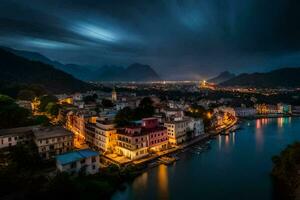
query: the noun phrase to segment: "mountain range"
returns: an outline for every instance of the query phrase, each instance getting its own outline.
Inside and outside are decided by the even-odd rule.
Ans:
[[[208,80],[208,82],[210,82],[218,84],[233,78],[236,76],[235,74],[228,71],[225,71],[221,73],[217,76]]]
[[[44,87],[48,92],[55,93],[69,93],[79,91],[84,91],[92,88],[91,85],[75,78],[71,75],[66,73],[61,70],[57,69],[50,65],[39,61],[32,61],[14,54],[10,52],[0,48],[0,78],[1,82],[9,83],[22,84],[29,84],[40,85]]]
[[[63,64],[57,61],[54,61],[39,53],[35,52],[14,49],[10,48],[4,47],[3,48],[17,55],[33,61],[38,61],[54,66],[54,67],[72,75],[76,78],[81,80],[90,81],[155,81],[160,80],[159,76],[149,65],[145,65],[137,63],[127,66],[129,67],[115,66],[104,66],[99,68],[92,66],[85,66],[74,64]]]
[[[135,82],[144,81],[156,81],[161,80],[159,76],[149,65],[145,65],[137,63],[133,63],[135,64],[130,65],[127,67],[106,66],[105,66],[97,70],[92,80],[111,81],[137,81]]]
[[[247,74],[249,73],[244,73],[234,77],[219,84],[222,86],[233,86],[254,87],[270,88],[285,87],[300,87],[300,68],[281,68],[269,72],[263,73],[255,73]]]

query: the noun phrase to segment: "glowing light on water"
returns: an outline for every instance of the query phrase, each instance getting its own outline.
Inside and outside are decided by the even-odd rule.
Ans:
[[[169,195],[168,180],[168,170],[167,166],[163,165],[159,165],[158,170],[158,187],[160,199],[169,199]]]

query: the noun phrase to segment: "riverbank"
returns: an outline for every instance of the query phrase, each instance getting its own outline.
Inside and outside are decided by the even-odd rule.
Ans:
[[[273,114],[271,115],[258,115],[246,117],[239,117],[239,119],[244,120],[253,120],[257,119],[270,118],[274,118],[289,117],[300,117],[300,114]]]
[[[294,118],[287,120],[283,124],[280,120],[274,119],[266,120],[263,126],[257,126],[257,120],[253,120],[239,123],[240,129],[229,136],[217,136],[216,139],[210,141],[210,147],[208,151],[203,151],[199,155],[197,147],[201,145],[184,150],[176,155],[180,160],[173,165],[169,166],[160,165],[147,170],[131,182],[126,184],[126,189],[115,193],[112,199],[116,200],[129,199],[127,200],[140,199],[146,200],[159,199],[170,199],[174,200],[189,199],[212,199],[251,200],[255,199],[274,200],[281,200],[287,198],[275,198],[279,196],[274,192],[272,181],[270,174],[272,167],[271,157],[278,154],[288,145],[300,140],[300,133],[296,130],[300,130],[300,118]]]

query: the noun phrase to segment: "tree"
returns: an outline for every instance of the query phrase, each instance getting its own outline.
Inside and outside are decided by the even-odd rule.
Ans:
[[[18,94],[18,99],[22,100],[26,100],[30,101],[34,99],[35,98],[35,94],[32,90],[24,89],[25,90],[20,90]]]
[[[44,126],[46,126],[50,125],[50,122],[48,117],[44,115],[39,115],[37,116],[36,116],[33,118],[34,124],[40,124]]]
[[[111,100],[107,99],[103,99],[102,102],[102,106],[105,108],[110,108],[114,106],[114,105]]]
[[[118,127],[122,127],[127,125],[130,124],[130,121],[133,120],[134,112],[130,107],[126,107],[124,108],[118,112],[116,116],[115,117],[114,121]]]
[[[195,118],[202,118],[203,120],[204,125],[206,128],[210,127],[211,123],[211,115],[212,111],[211,110],[207,110],[203,107],[199,105],[192,105],[189,110],[185,112],[185,115]]]
[[[45,110],[47,113],[53,116],[57,116],[59,111],[59,105],[53,102],[49,102],[46,107]]]
[[[9,97],[4,95],[0,95],[0,128],[9,128],[21,126],[25,125],[29,122],[28,118],[30,115],[29,111],[27,109],[19,107],[14,101],[13,99]]]
[[[4,106],[10,105],[14,103],[14,99],[13,99],[10,97],[6,95],[1,95],[0,93],[0,109],[3,105]]]
[[[39,109],[42,113],[43,112],[46,110],[46,107],[50,102],[55,103],[59,100],[54,96],[50,95],[45,95],[39,98],[40,102]]]
[[[153,116],[153,115],[155,112],[155,110],[153,106],[153,102],[150,97],[146,97],[142,99],[137,109],[135,109],[134,119],[140,119]]]
[[[95,94],[94,95],[90,95],[84,97],[83,99],[84,103],[87,103],[85,104],[90,103],[91,103],[95,102],[97,98],[97,95]],[[95,95],[96,95],[96,96],[93,96]]]

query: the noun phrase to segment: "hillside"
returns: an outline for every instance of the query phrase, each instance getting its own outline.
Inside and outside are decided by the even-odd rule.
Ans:
[[[218,84],[233,78],[237,75],[234,74],[229,72],[229,71],[225,71],[221,73],[217,76],[208,80],[208,82],[214,83]]]
[[[72,75],[76,78],[82,80],[89,80],[91,79],[91,75],[93,74],[90,68],[92,67],[78,65],[76,64],[63,64],[57,61],[54,61],[43,55],[39,53],[35,52],[28,51],[22,50],[18,50],[6,47],[1,47],[4,49],[14,54],[32,61],[39,61],[43,63],[48,64],[67,73]]]
[[[61,93],[88,90],[90,87],[90,85],[77,79],[70,75],[60,70],[56,69],[50,65],[41,62],[35,61],[31,61],[0,48],[0,80],[13,83],[26,84],[32,84],[41,85],[48,91],[54,93]]]
[[[28,51],[22,50],[18,50],[6,47],[0,47],[6,50],[21,57],[34,61],[39,61],[43,63],[51,65],[54,67],[74,76],[76,78],[82,80],[89,81],[93,80],[94,81],[153,81],[160,80],[159,75],[148,65],[144,65],[136,63],[131,65],[127,67],[117,66],[105,66],[96,68],[91,66],[84,66],[76,64],[63,64],[57,61],[54,61],[39,53],[35,52]]]
[[[258,87],[271,87],[269,88],[278,87],[300,87],[300,68],[282,68],[280,69],[279,69],[264,73],[241,74],[233,78],[221,83],[220,85],[225,86],[237,86]]]

